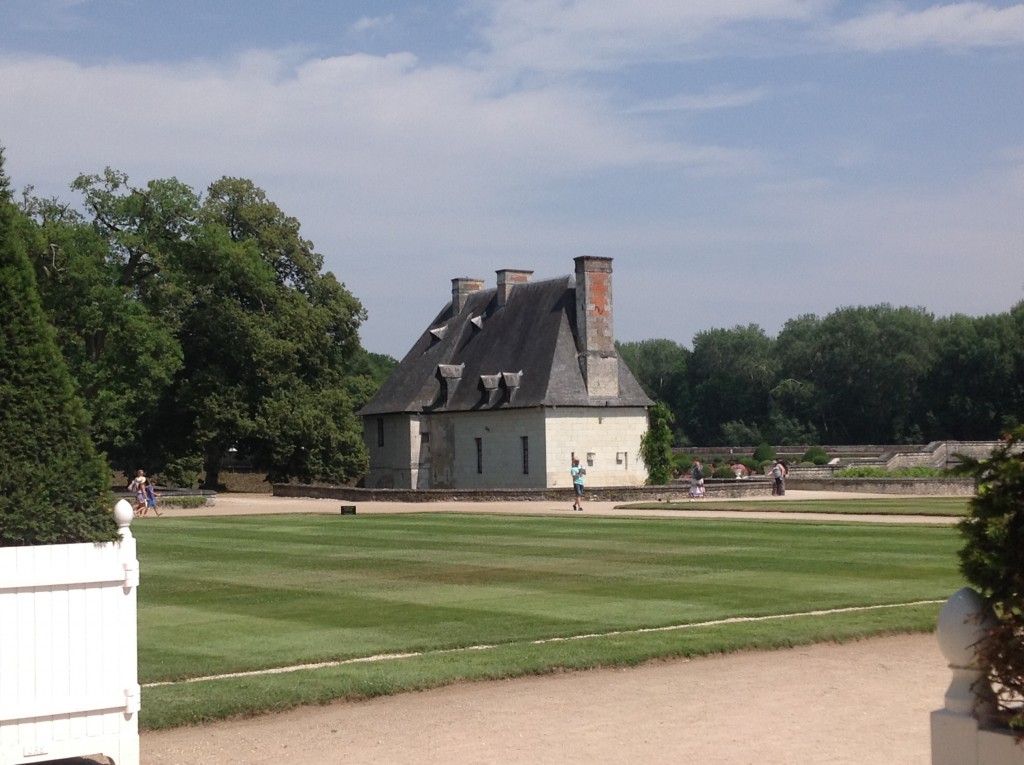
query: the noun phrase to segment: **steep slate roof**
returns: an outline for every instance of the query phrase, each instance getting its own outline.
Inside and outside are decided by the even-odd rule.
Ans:
[[[496,288],[471,292],[462,311],[454,317],[451,302],[426,329],[373,399],[358,412],[361,416],[406,412],[465,411],[554,406],[646,407],[653,405],[622,360],[618,358],[619,396],[612,398],[589,397],[578,360],[575,334],[575,277],[567,276],[554,279],[513,285],[504,306],[499,307]],[[452,377],[461,371],[461,379]]]

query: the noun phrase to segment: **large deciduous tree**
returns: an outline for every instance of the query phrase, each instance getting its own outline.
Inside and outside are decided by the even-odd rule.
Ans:
[[[820,327],[817,352],[822,362],[812,381],[821,393],[823,420],[837,425],[832,434],[839,443],[918,443],[924,437],[914,415],[919,403],[924,379],[934,362],[937,350],[933,317],[921,309],[897,308],[884,304],[879,306],[842,308],[825,318]]]
[[[111,255],[110,247],[95,227],[79,213],[54,200],[29,199],[25,206],[39,224],[35,262],[44,308],[56,329],[59,347],[73,373],[77,389],[89,412],[93,442],[120,466],[142,458],[140,447],[151,416],[182,363],[181,350],[173,324],[138,297],[136,288],[124,280],[122,264]]]
[[[980,317],[955,315],[936,322],[937,358],[926,376],[924,393],[925,411],[923,415],[929,439],[987,440],[1002,429],[1018,425],[1024,405],[1024,336],[1012,313]],[[1022,303],[1015,311],[1022,311]]]
[[[686,440],[682,425],[689,413],[690,397],[687,376],[687,367],[690,351],[672,340],[664,339],[654,339],[637,342],[616,343],[617,350],[649,397],[667,406],[671,414],[670,422],[679,423],[673,434],[673,441],[680,444]]]
[[[121,315],[111,326],[132,331],[125,364],[124,332],[107,330],[99,345],[89,338],[111,311],[65,317],[69,333],[65,346],[94,349],[90,368],[83,350],[75,371],[94,416],[97,436],[114,447],[125,469],[143,463],[184,481],[201,466],[208,486],[218,485],[223,455],[235,448],[273,479],[348,481],[364,472],[367,460],[354,412],[372,392],[357,367],[366,364],[357,331],[366,314],[357,300],[331,273],[321,273],[323,259],[301,235],[298,220],[286,215],[251,181],[229,177],[216,181],[202,197],[175,179],[153,181],[141,188],[131,186],[126,175],[109,169],[101,175],[78,177],[73,186],[84,195],[89,221],[53,215],[55,205],[36,204],[37,217],[48,229],[51,247],[39,254],[41,265],[49,252],[62,253],[68,263],[79,262],[80,279],[53,278],[48,303],[53,311],[66,310],[67,289],[90,290],[92,305],[109,305]],[[118,421],[100,399],[100,389],[125,415]],[[133,394],[118,368],[127,369],[141,391]],[[91,398],[90,379],[106,379]]]
[[[693,406],[690,427],[697,442],[714,445],[723,443],[722,425],[734,421],[752,424],[768,417],[770,406],[770,393],[777,374],[777,362],[773,352],[773,342],[757,324],[726,329],[715,329],[699,333],[694,337],[694,348],[689,360],[688,374],[691,379],[692,399]]]

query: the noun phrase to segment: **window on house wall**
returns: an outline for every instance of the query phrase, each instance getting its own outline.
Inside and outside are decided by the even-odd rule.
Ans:
[[[482,475],[483,470],[482,438],[475,438],[477,473]]]
[[[377,447],[384,447],[384,422],[383,418],[377,418]]]
[[[522,470],[523,474],[529,474],[529,443],[528,436],[521,436],[522,454]]]

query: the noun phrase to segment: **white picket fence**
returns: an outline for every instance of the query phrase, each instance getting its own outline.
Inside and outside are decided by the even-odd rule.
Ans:
[[[135,540],[131,534],[132,507],[121,499],[114,512],[122,537],[120,542],[101,544],[76,544],[0,548],[0,765],[18,765],[101,753],[118,765],[139,765],[138,712],[141,704],[137,664],[137,590],[139,574]]]

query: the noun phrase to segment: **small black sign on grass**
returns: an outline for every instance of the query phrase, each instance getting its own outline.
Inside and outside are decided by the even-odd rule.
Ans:
[[[356,515],[356,506],[352,505],[340,505],[340,515]]]

